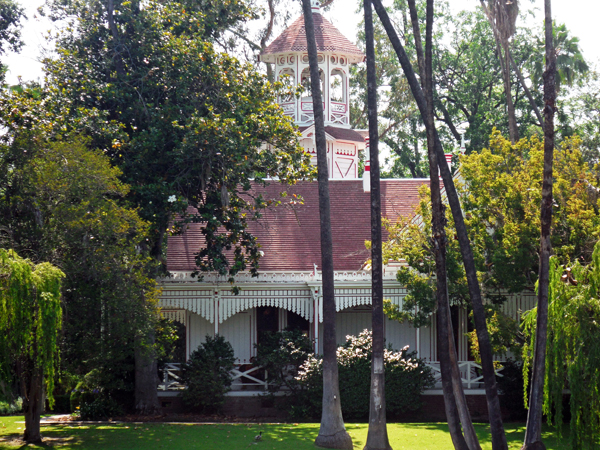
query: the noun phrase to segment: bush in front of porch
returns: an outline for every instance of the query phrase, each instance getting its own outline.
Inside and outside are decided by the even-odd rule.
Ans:
[[[214,337],[207,335],[206,342],[202,344],[191,354],[189,359],[182,367],[181,381],[186,387],[180,394],[187,409],[202,413],[213,413],[218,412],[224,403],[226,394],[230,389],[232,378],[231,372],[235,363],[234,351],[230,343],[225,340],[223,336],[218,335]]]
[[[347,336],[347,341],[344,346],[338,347],[339,381],[343,415],[345,420],[362,420],[368,417],[369,409],[372,343],[372,332],[365,330],[357,336]],[[388,414],[397,414],[408,411],[417,411],[421,406],[421,393],[427,388],[433,385],[433,376],[430,368],[417,358],[415,352],[408,352],[408,346],[398,352],[390,348],[386,349],[384,354],[386,381],[386,406]],[[300,387],[291,393],[292,401],[288,402],[290,414],[294,419],[303,420],[320,417],[322,405],[322,359],[311,353],[301,366],[296,379]]]

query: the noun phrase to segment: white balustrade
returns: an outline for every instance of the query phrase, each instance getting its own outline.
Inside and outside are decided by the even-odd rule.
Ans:
[[[231,372],[232,378],[232,390],[236,391],[249,389],[250,390],[268,390],[268,372],[259,366],[255,366],[241,365],[237,364]],[[181,363],[167,363],[163,369],[163,374],[162,381],[158,386],[158,390],[165,391],[175,391],[185,389],[185,385],[181,382]]]
[[[483,378],[481,365],[473,361],[459,361],[458,365],[461,376],[461,380],[464,388],[469,389],[477,389],[482,388],[483,382]],[[426,365],[430,367],[432,370],[435,381],[435,389],[441,389],[441,374],[440,363],[436,361],[437,362],[427,362]],[[500,373],[504,367],[500,365],[500,366],[496,368],[496,376],[502,377],[503,375]]]
[[[241,365],[237,364],[231,372],[232,378],[232,391],[253,390],[268,390],[269,385],[268,380],[268,372],[259,366]],[[478,389],[482,388],[483,382],[483,376],[481,370],[481,365],[473,361],[459,361],[459,367],[463,388],[468,389]],[[181,363],[168,363],[163,370],[163,381],[158,385],[158,389],[164,391],[182,390],[186,387],[181,383]],[[439,362],[428,362],[425,364],[432,369],[434,377],[435,383],[434,389],[441,389],[441,374]],[[501,372],[504,367],[500,365],[496,370],[496,376],[502,377]]]

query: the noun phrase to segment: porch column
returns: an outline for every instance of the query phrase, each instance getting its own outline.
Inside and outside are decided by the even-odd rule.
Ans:
[[[314,351],[315,355],[318,354],[319,344],[319,316],[321,297],[320,292],[322,288],[315,286],[311,288],[311,292],[313,299],[313,322],[314,344]]]
[[[219,334],[219,324],[220,316],[219,312],[220,302],[220,291],[216,290],[214,290],[214,295],[213,299],[214,303],[214,334],[215,336]]]

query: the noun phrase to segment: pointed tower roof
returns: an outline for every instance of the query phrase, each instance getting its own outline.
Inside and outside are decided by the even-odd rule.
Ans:
[[[315,30],[315,35],[318,52],[324,52],[341,53],[350,56],[354,56],[357,62],[362,62],[365,57],[362,51],[346,38],[337,28],[321,15],[320,10],[314,10],[313,15]],[[274,62],[276,55],[288,52],[307,52],[307,47],[306,32],[304,22],[304,17],[302,15],[265,49],[261,55],[262,62]]]

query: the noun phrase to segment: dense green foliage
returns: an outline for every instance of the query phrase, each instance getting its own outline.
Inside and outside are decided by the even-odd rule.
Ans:
[[[54,403],[53,390],[60,357],[58,342],[62,325],[61,284],[65,275],[61,270],[47,262],[35,264],[29,260],[19,257],[15,251],[0,248],[0,381],[16,381],[19,385],[25,417],[25,429],[22,436],[27,443],[41,441],[40,431],[40,413],[43,408],[43,391],[47,392],[47,398],[51,408]]]
[[[509,120],[498,47],[486,16],[480,8],[452,14],[446,1],[436,1],[433,35],[433,74],[435,115],[441,126],[438,131],[444,147],[450,152],[460,144],[460,132],[465,133],[467,153],[479,151],[486,146],[493,127],[508,135]],[[385,106],[381,111],[380,138],[391,151],[390,170],[384,176],[397,177],[423,177],[427,175],[424,126],[404,75],[387,37],[376,18],[375,23],[375,42],[380,104]],[[594,82],[585,77],[588,67],[580,48],[578,39],[562,24],[555,24],[555,45],[559,77],[564,87],[559,90],[559,105],[557,131],[559,141],[577,134],[585,140],[584,128],[594,127],[596,110],[591,102],[580,101],[577,108],[573,107],[572,88],[582,89],[588,99],[595,96]],[[544,66],[543,29],[524,25],[525,21],[519,17],[510,40],[510,52],[531,93],[533,101],[540,111],[543,107],[543,81],[541,76]],[[517,130],[520,136],[531,136],[542,131],[541,127],[514,69],[510,67],[511,98],[516,112]],[[406,0],[397,0],[389,7],[388,11],[411,59],[416,60],[412,25]],[[352,124],[358,128],[366,128],[366,75],[363,67],[353,67],[352,88]],[[420,24],[424,30],[425,20],[425,1],[416,1]],[[587,161],[597,161],[598,149],[595,145],[586,155]],[[359,30],[359,45],[364,46],[364,33]]]
[[[17,414],[22,412],[23,404],[22,398],[18,397],[14,402],[0,401],[0,415],[12,415]]]
[[[207,335],[206,342],[200,345],[197,350],[191,353],[189,360],[182,367],[181,381],[187,388],[180,393],[186,407],[204,413],[211,413],[218,412],[224,403],[226,394],[230,389],[232,381],[231,372],[234,366],[235,359],[233,349],[223,336],[218,335],[214,337]]]
[[[433,74],[435,113],[437,120],[445,125],[438,128],[443,145],[450,151],[457,147],[460,140],[460,132],[466,132],[467,152],[477,151],[485,146],[489,135],[494,127],[508,135],[508,119],[501,67],[498,57],[498,50],[489,24],[481,9],[451,14],[447,1],[436,1],[433,36]],[[382,123],[379,130],[383,142],[393,151],[391,161],[393,165],[388,176],[403,177],[424,177],[428,174],[424,126],[402,70],[387,37],[376,20],[376,47],[381,101],[387,105],[381,112]],[[519,28],[512,39],[512,52],[515,60],[520,69],[527,72],[530,66],[529,55],[538,53],[537,38],[542,30]],[[395,20],[397,31],[405,44],[409,57],[416,59],[412,25],[406,0],[393,2],[388,12]],[[513,101],[519,117],[519,132],[527,136],[537,121],[513,71],[511,71],[511,83],[513,87]],[[357,68],[352,84],[357,95],[353,107],[353,123],[362,128],[366,125],[366,81],[363,69]],[[423,29],[425,24],[425,1],[416,1],[420,24]],[[534,91],[536,104],[542,105],[541,91]],[[359,34],[360,40],[364,40],[363,34]]]
[[[53,389],[58,362],[58,338],[62,326],[61,285],[64,275],[62,271],[48,263],[34,264],[30,261],[19,257],[14,251],[0,248],[0,376],[4,379],[9,379],[16,375],[28,396],[36,379],[42,384],[42,375],[47,389],[49,402],[53,403]]]
[[[539,212],[543,157],[543,144],[538,138],[524,139],[513,145],[495,130],[490,139],[489,148],[461,158],[461,181],[457,187],[460,195],[480,281],[488,300],[489,317],[496,315],[494,328],[511,327],[513,336],[518,331],[515,324],[502,318],[497,306],[507,299],[507,295],[533,289],[537,274],[539,241]],[[600,229],[600,217],[597,211],[596,177],[582,157],[579,139],[564,139],[560,148],[555,151],[554,174],[554,196],[555,206],[551,237],[556,254],[564,261],[575,259],[588,262]],[[409,267],[399,269],[398,278],[409,290],[402,310],[389,305],[385,311],[394,318],[414,320],[417,325],[425,323],[435,308],[432,275],[434,271],[433,253],[429,239],[431,220],[427,193],[425,189],[417,210],[419,220],[407,219],[389,225],[390,238],[385,249],[388,259],[406,261]],[[453,304],[469,305],[466,282],[457,240],[453,239],[453,218],[448,214],[448,253],[447,257],[450,299]],[[507,339],[499,339],[496,348],[499,353],[506,349]]]
[[[364,420],[369,414],[370,382],[371,378],[372,334],[367,329],[357,336],[348,336],[347,342],[337,350],[339,370],[340,395],[342,404],[342,412],[345,420]],[[398,352],[388,348],[384,350],[386,411],[391,415],[403,412],[418,410],[421,406],[420,394],[434,383],[431,369],[406,348]],[[322,360],[314,355],[310,355],[306,362],[301,366],[297,378],[303,389],[295,394],[293,403],[290,407],[291,417],[304,418],[318,417],[321,413],[322,385]]]
[[[148,244],[153,255],[161,260],[162,242],[174,212],[187,216],[187,220],[201,223],[207,244],[197,257],[200,268],[231,275],[248,268],[255,274],[260,253],[255,238],[246,231],[246,223],[267,205],[264,199],[247,195],[251,188],[251,179],[260,184],[268,177],[278,177],[283,182],[292,182],[299,176],[306,175],[305,157],[298,145],[295,129],[275,102],[280,85],[273,85],[253,67],[215,50],[213,41],[229,26],[244,20],[251,13],[245,1],[236,0],[218,3],[181,1],[115,1],[113,11],[105,1],[89,0],[75,3],[55,0],[51,11],[57,18],[74,16],[73,28],[62,33],[58,40],[59,59],[48,62],[49,81],[69,105],[70,115],[77,115],[80,108],[100,110],[123,126],[120,138],[97,134],[98,144],[123,172],[122,179],[132,186],[127,198],[139,207],[140,215],[153,224]]]
[[[582,265],[578,260],[563,267],[555,256],[551,260],[549,304],[548,341],[546,361],[546,376],[544,392],[544,412],[550,422],[555,424],[558,430],[562,430],[563,414],[563,397],[564,389],[570,389],[571,441],[572,449],[589,449],[598,448],[600,441],[598,431],[600,424],[600,349],[597,342],[600,337],[600,244],[596,244],[594,250],[591,263]],[[525,316],[524,326],[531,343],[524,348],[525,361],[527,372],[531,364],[531,359],[534,342],[537,308]]]
[[[71,392],[70,399],[70,410],[77,417],[82,420],[104,420],[115,416],[122,415],[124,410],[122,406],[115,398],[114,392],[109,388],[104,388],[104,375],[100,369],[93,369],[80,380]]]
[[[137,334],[154,325],[156,284],[146,276],[150,261],[138,248],[146,233],[147,225],[133,209],[123,206],[122,200],[129,190],[119,179],[121,172],[112,166],[104,152],[88,149],[86,140],[78,137],[57,142],[48,141],[36,125],[37,135],[15,130],[12,142],[0,147],[0,242],[37,261],[47,260],[61,267],[67,273],[63,284],[64,330],[59,344],[64,358],[62,371],[82,376],[95,369],[100,372],[100,385],[108,391],[131,391],[133,383],[133,343]],[[7,100],[17,104],[17,95]]]
[[[268,372],[269,392],[276,392],[283,388],[287,389],[293,396],[296,391],[301,388],[299,382],[296,378],[299,368],[307,359],[314,349],[311,340],[299,330],[287,330],[280,332],[267,332],[262,335],[260,343],[256,345],[256,356],[254,359],[254,365],[261,367]]]

